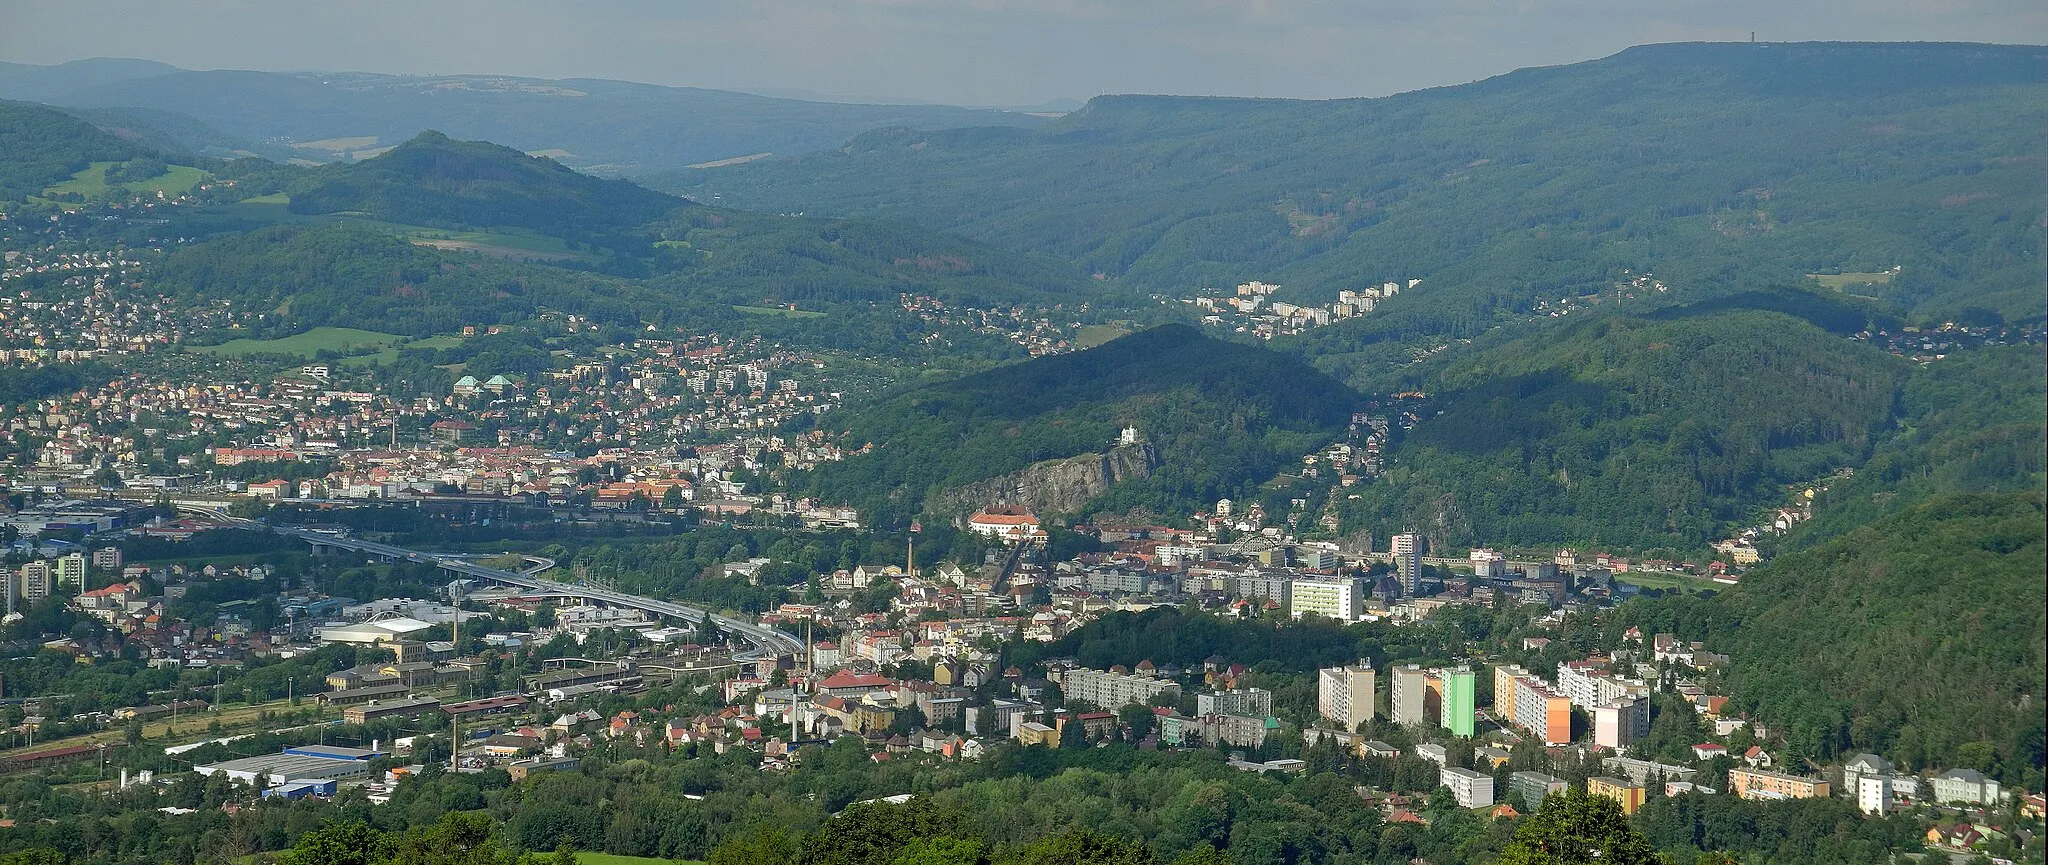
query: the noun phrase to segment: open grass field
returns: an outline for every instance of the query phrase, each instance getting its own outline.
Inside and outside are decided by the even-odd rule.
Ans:
[[[213,346],[195,346],[193,351],[227,357],[236,357],[257,354],[280,354],[295,355],[306,360],[315,359],[320,351],[331,351],[345,356],[333,362],[337,366],[356,368],[387,365],[397,360],[400,348],[423,348],[444,349],[459,346],[465,340],[462,336],[448,335],[411,339],[400,335],[346,328],[322,327],[289,337],[269,340],[239,339]]]
[[[290,213],[288,196],[279,193],[245,199],[228,207],[228,215],[241,220],[293,224],[347,224],[400,235],[418,244],[512,260],[552,261],[590,259],[589,254],[569,249],[565,240],[524,229],[509,228],[480,231],[455,231],[424,226],[385,222],[358,215],[340,213],[313,215]]]
[[[197,352],[227,357],[238,357],[256,354],[291,354],[310,360],[323,350],[343,354],[386,351],[405,341],[405,336],[349,328],[321,327],[288,337],[268,340],[238,339],[217,345],[192,348]]]
[[[166,174],[144,181],[116,184],[108,184],[105,173],[118,162],[94,162],[68,180],[47,188],[43,194],[50,195],[74,193],[89,199],[104,197],[117,191],[144,194],[160,192],[169,196],[183,194],[210,177],[210,173],[187,166],[168,165]]]
[[[1807,276],[1822,286],[1839,292],[1851,286],[1874,285],[1886,285],[1898,274],[1891,271],[1884,272],[1847,272],[1835,274],[1808,274]]]
[[[702,865],[688,860],[673,860],[579,851],[576,855],[579,865]]]
[[[1082,327],[1075,338],[1077,347],[1083,349],[1092,348],[1129,334],[1130,330],[1122,326],[1113,324],[1091,325]]]
[[[820,312],[779,308],[734,305],[733,309],[738,312],[750,315],[773,316],[782,316],[792,318],[824,318],[825,313]]]

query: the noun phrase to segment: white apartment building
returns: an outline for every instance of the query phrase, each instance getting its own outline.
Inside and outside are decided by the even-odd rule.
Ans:
[[[1855,790],[1858,810],[1867,814],[1880,815],[1884,814],[1892,797],[1890,775],[1866,775],[1857,779]]]
[[[1445,767],[1441,770],[1440,781],[1441,785],[1450,789],[1460,807],[1469,808],[1487,807],[1494,804],[1494,780],[1492,776],[1469,769],[1454,767]]]
[[[1404,596],[1412,598],[1418,594],[1421,572],[1420,554],[1422,541],[1420,534],[1404,533],[1394,535],[1391,541],[1393,563],[1399,573]]]
[[[1201,715],[1221,714],[1251,716],[1264,718],[1272,715],[1272,692],[1257,688],[1244,688],[1197,695],[1197,713]]]
[[[1346,731],[1355,730],[1358,724],[1375,717],[1374,693],[1376,685],[1376,672],[1369,664],[1320,669],[1318,676],[1318,711],[1321,716],[1337,723]]]
[[[18,573],[19,579],[20,597],[30,602],[51,596],[54,592],[54,574],[48,561],[38,559],[22,565]]]
[[[1366,594],[1362,580],[1348,578],[1344,579],[1296,579],[1291,582],[1290,611],[1295,619],[1307,614],[1314,614],[1346,623],[1358,620]]]
[[[1178,683],[1148,676],[1121,674],[1075,667],[1064,672],[1061,682],[1063,694],[1067,700],[1082,700],[1105,710],[1113,710],[1129,704],[1146,704],[1154,697],[1163,693],[1179,694]]]
[[[1622,751],[1648,734],[1650,725],[1649,698],[1643,697],[1626,697],[1595,705],[1592,710],[1594,743],[1601,747]]]
[[[1427,672],[1418,665],[1412,665],[1396,668],[1392,672],[1390,702],[1391,717],[1397,723],[1405,725],[1419,725],[1426,721]]]

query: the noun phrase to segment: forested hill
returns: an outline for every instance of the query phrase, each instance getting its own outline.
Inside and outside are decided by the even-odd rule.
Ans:
[[[1852,477],[1834,483],[1815,499],[1815,519],[1800,525],[1783,544],[1791,548],[1808,547],[1939,496],[1969,493],[2048,490],[2044,462],[2048,456],[2048,362],[2038,345],[2011,345],[1959,353],[1913,371],[1899,392],[1897,429],[1887,434]]]
[[[1908,365],[1866,344],[1839,337],[1796,317],[1759,309],[1727,309],[1649,317],[1613,315],[1528,330],[1519,336],[1482,342],[1414,385],[1432,393],[1435,411],[1390,451],[1388,472],[1342,505],[1348,529],[1370,529],[1380,536],[1412,526],[1447,545],[1584,543],[1642,549],[1699,549],[1759,508],[1782,503],[1787,484],[1818,478],[1839,467],[1860,465],[1885,427]]]
[[[1595,61],[1385,98],[1319,101],[1106,96],[1043,129],[891,130],[865,134],[838,151],[693,172],[658,186],[747,208],[840,215],[896,214],[998,244],[1058,253],[1149,290],[1177,291],[1254,279],[1283,284],[1281,299],[1322,298],[1390,278],[1423,278],[1422,287],[1387,304],[1389,313],[1428,308],[1438,330],[1481,329],[1494,313],[1603,286],[1623,268],[1654,271],[1675,289],[1806,283],[1808,273],[1861,272],[1879,275],[1849,291],[1877,296],[1921,320],[1978,308],[2011,319],[2040,320],[2039,284],[2048,110],[2047,49],[1972,44],[1656,44]]]
[[[357,164],[330,166],[315,173],[316,184],[292,193],[289,210],[302,214],[357,212],[390,222],[460,229],[475,227],[521,227],[556,235],[612,234],[648,223],[689,202],[620,180],[605,180],[575,172],[557,162],[484,141],[458,141],[429,130],[379,156]]]
[[[1207,338],[1188,326],[1168,325],[1130,335],[1086,351],[1047,357],[905,392],[858,411],[843,422],[842,444],[855,449],[872,442],[875,451],[818,468],[809,484],[828,500],[849,501],[869,510],[881,524],[897,523],[920,511],[927,497],[1045,461],[1109,450],[1124,425],[1135,426],[1158,460],[1148,477],[1120,482],[1092,505],[1120,510],[1140,505],[1161,512],[1184,512],[1223,497],[1246,497],[1257,485],[1343,429],[1358,396],[1307,365],[1265,349]]]
[[[46,106],[22,102],[0,101],[0,170],[0,205],[42,192],[46,187],[68,179],[94,162],[129,160],[145,154],[144,149],[103,131],[82,120]]]
[[[348,226],[276,225],[224,236],[174,250],[159,267],[158,277],[166,289],[190,297],[228,301],[240,308],[276,311],[268,317],[279,336],[316,326],[341,326],[418,336],[456,331],[465,325],[520,322],[545,308],[579,314],[607,324],[634,326],[676,299],[636,282],[552,267],[503,262],[477,255],[445,253],[419,246],[384,232]]]
[[[1700,640],[1732,657],[1729,678],[1738,706],[1782,734],[1797,755],[1824,760],[1861,751],[1876,752],[1913,768],[1971,767],[2030,790],[2042,786],[2043,686],[2048,680],[2048,586],[2043,534],[2044,497],[2037,491],[1939,497],[1860,528],[1809,551],[1783,556],[1746,574],[1738,587],[1710,600],[1675,598],[1641,602],[1634,609],[1645,625]]]

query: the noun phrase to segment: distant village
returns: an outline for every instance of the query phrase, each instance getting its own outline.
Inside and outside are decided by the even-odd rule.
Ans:
[[[1178,300],[1195,308],[1205,323],[1268,339],[1278,336],[1296,334],[1344,319],[1371,314],[1379,303],[1419,284],[1419,278],[1402,282],[1390,282],[1361,289],[1339,291],[1335,302],[1320,306],[1299,304],[1273,299],[1282,286],[1256,281],[1245,282],[1235,287],[1234,292],[1221,294],[1200,294]]]

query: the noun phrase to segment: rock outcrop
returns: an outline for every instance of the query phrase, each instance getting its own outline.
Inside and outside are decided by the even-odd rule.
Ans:
[[[1076,513],[1116,482],[1147,477],[1160,461],[1149,443],[1115,447],[1106,453],[1093,453],[1036,463],[1024,469],[929,495],[925,507],[935,514],[964,515],[992,504],[1021,505],[1040,515]]]

